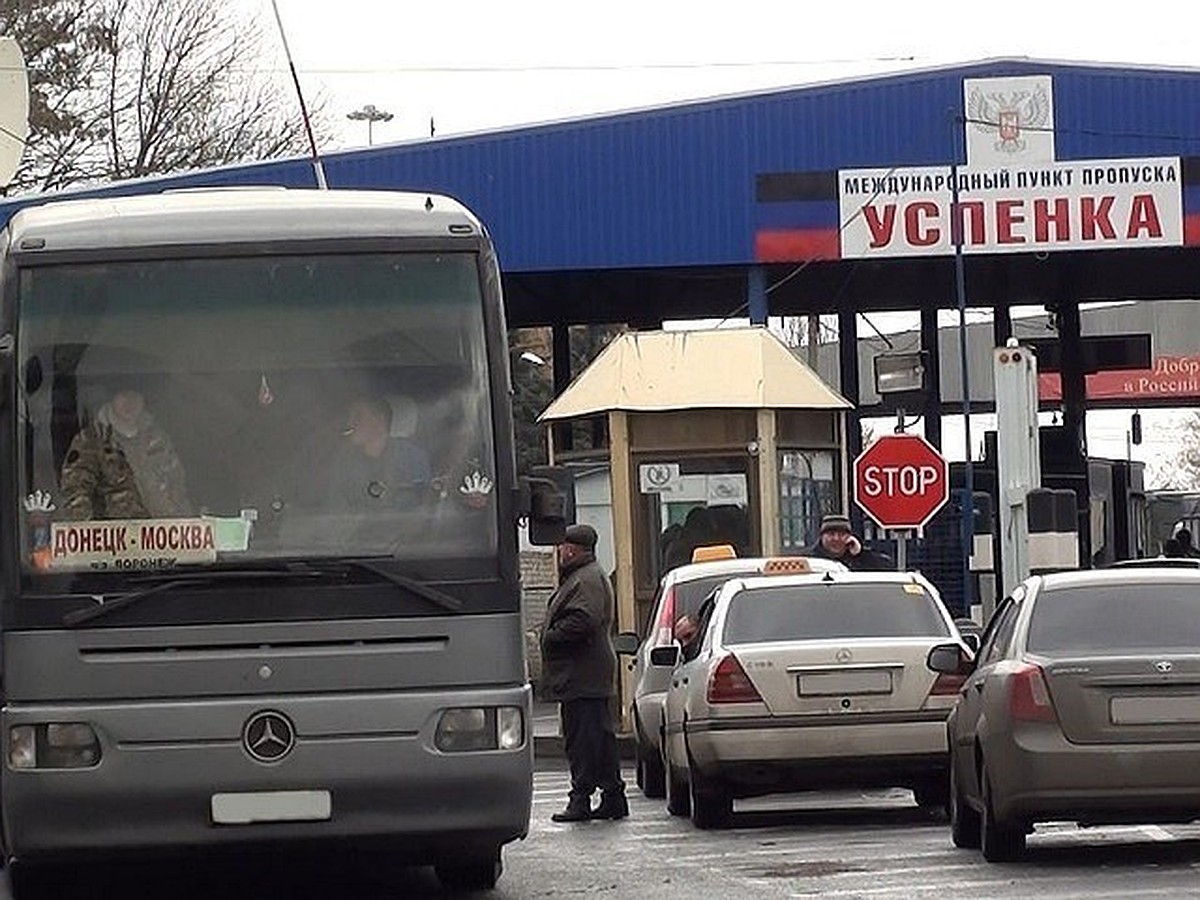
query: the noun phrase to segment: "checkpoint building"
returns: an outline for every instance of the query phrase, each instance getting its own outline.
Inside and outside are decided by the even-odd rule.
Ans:
[[[1012,307],[1046,307],[1058,353],[1054,391],[1043,403],[1062,412],[1053,465],[1076,493],[1081,559],[1089,560],[1092,511],[1085,429],[1089,377],[1114,371],[1147,371],[1200,353],[1200,185],[1200,70],[1085,64],[1012,58],[739,95],[478,134],[430,139],[331,154],[323,163],[333,188],[428,190],[451,194],[475,210],[493,234],[503,270],[509,326],[551,329],[556,394],[571,382],[569,326],[614,323],[642,331],[678,319],[822,315],[837,319],[837,353],[824,353],[822,373],[849,402],[846,456],[852,460],[862,448],[858,418],[894,414],[896,401],[871,390],[872,359],[860,357],[859,314],[891,310],[918,311],[926,375],[922,391],[903,400],[932,444],[941,445],[943,415],[989,411],[992,394],[977,376],[964,399],[962,362],[939,345],[938,312],[961,307],[989,311],[992,347],[1013,335]],[[310,160],[287,159],[109,185],[71,195],[115,195],[183,188],[264,184],[315,188]],[[1158,348],[1151,339],[1090,345],[1080,305],[1100,301],[1170,301],[1172,347]],[[939,553],[964,554],[957,528],[965,494],[930,523]],[[1136,399],[1136,406],[1196,404],[1200,379],[1171,379],[1176,388]],[[0,222],[17,208],[45,197],[21,197],[0,204]],[[918,546],[915,560],[954,571],[955,560],[936,561]],[[951,602],[966,603],[963,597],[948,580],[938,585]],[[820,480],[841,481],[845,471],[821,471]],[[800,469],[795,479],[818,481],[818,472]]]

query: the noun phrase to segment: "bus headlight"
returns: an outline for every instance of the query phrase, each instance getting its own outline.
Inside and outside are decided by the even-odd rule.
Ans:
[[[524,742],[523,714],[521,709],[516,707],[472,707],[445,709],[439,719],[434,740],[436,748],[444,752],[459,752],[518,749]]]
[[[33,726],[15,726],[10,729],[8,756],[10,767],[14,769],[31,769],[36,767],[37,758],[36,749],[35,730]]]
[[[14,769],[51,769],[84,768],[96,765],[100,759],[100,747],[98,738],[93,728],[85,723],[50,723],[52,724],[14,726],[10,729],[9,742],[9,765]]]
[[[499,748],[503,750],[516,750],[523,746],[524,742],[523,711],[516,707],[501,707],[498,711],[498,738]]]

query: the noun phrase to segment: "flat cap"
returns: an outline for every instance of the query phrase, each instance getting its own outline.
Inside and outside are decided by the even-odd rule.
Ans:
[[[586,524],[572,524],[565,529],[564,542],[578,546],[590,551],[595,549],[598,539],[597,531],[591,526]]]

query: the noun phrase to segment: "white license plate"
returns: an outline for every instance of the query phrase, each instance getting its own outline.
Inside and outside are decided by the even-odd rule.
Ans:
[[[212,821],[216,824],[234,825],[273,822],[316,821],[329,820],[332,815],[331,792],[324,790],[302,791],[248,792],[214,794],[211,798]]]
[[[1186,696],[1148,697],[1115,697],[1110,702],[1110,717],[1112,722],[1119,725],[1200,723],[1200,696]]]
[[[798,691],[801,696],[838,696],[868,694],[883,694],[890,693],[892,689],[891,673],[886,670],[865,670],[855,671],[804,674],[798,675]]]

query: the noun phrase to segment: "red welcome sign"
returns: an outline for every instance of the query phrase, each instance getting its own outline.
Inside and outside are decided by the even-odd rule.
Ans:
[[[1155,357],[1152,369],[1096,372],[1085,376],[1086,396],[1088,400],[1102,400],[1189,399],[1200,398],[1200,356]],[[1056,401],[1062,399],[1061,379],[1059,373],[1040,373],[1039,378],[1039,400]]]

